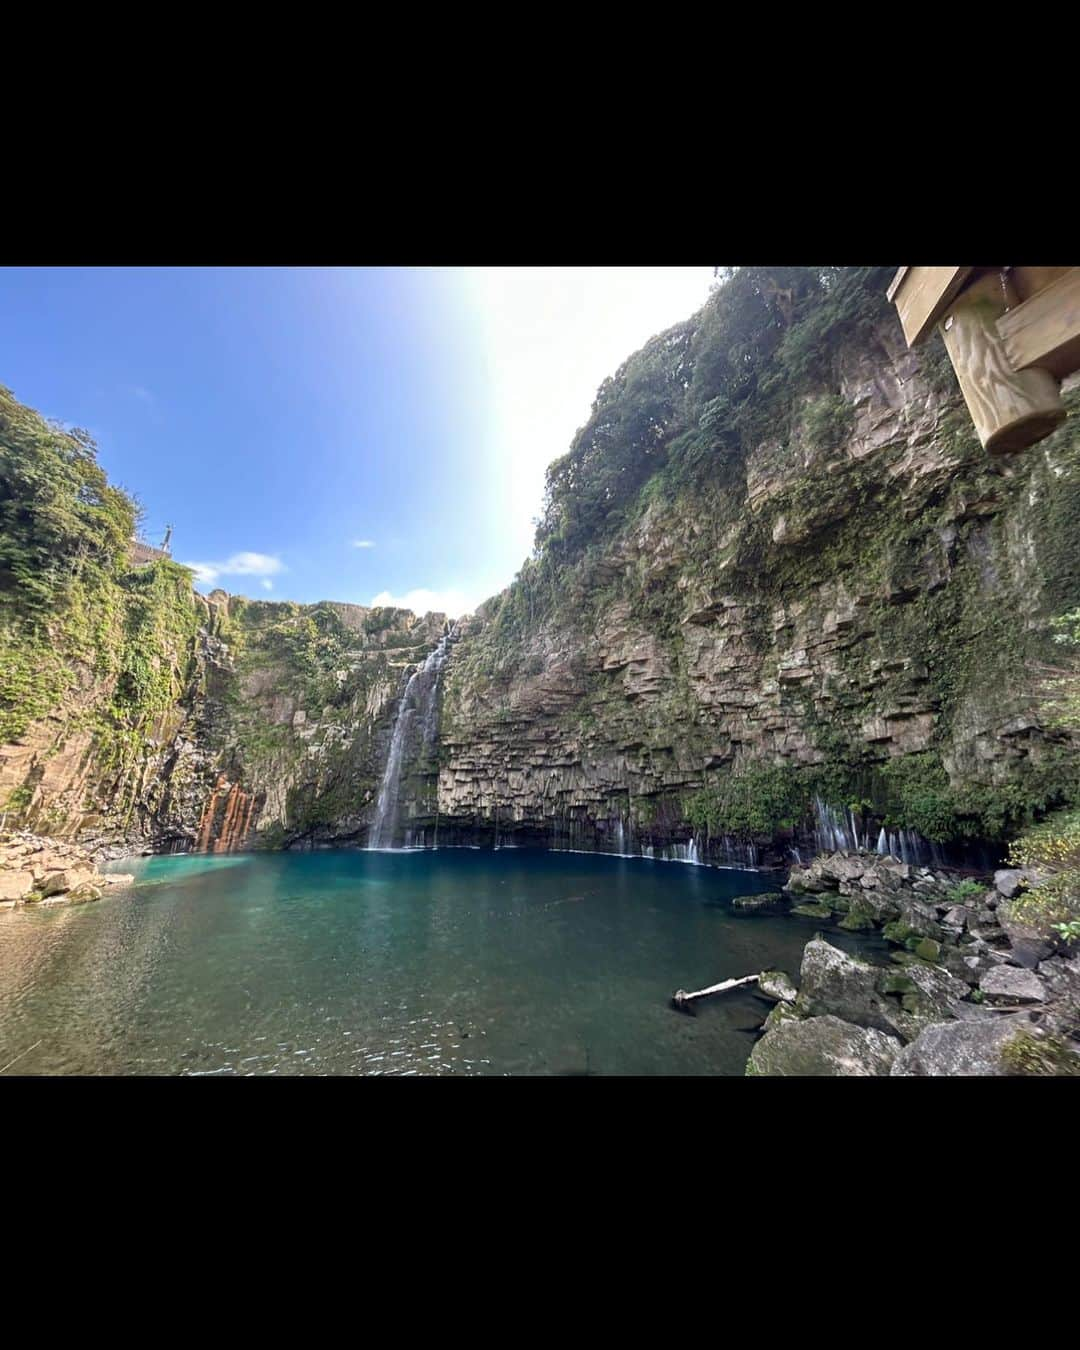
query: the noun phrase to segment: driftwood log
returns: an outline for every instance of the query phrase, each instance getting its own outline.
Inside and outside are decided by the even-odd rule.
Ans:
[[[672,998],[672,1006],[678,1010],[694,1015],[693,1001],[737,987],[756,982],[759,978],[759,974],[752,974],[741,978],[730,979],[697,991],[689,992],[682,990],[676,991]]]

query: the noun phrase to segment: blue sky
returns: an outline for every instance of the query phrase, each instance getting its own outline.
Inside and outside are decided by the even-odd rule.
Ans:
[[[200,588],[308,602],[326,598],[463,612],[509,583],[529,551],[547,463],[566,450],[602,379],[654,333],[693,312],[707,297],[712,267],[692,268],[494,269],[0,269],[0,382],[41,413],[92,432],[109,478],[137,496],[146,508],[146,537],[155,543],[171,522],[174,558],[199,566]]]

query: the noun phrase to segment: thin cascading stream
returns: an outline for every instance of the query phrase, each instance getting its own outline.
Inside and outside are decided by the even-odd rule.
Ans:
[[[392,848],[397,828],[400,800],[400,782],[405,753],[412,728],[418,725],[421,751],[426,754],[430,751],[437,733],[438,717],[437,695],[440,676],[457,626],[442,637],[423,664],[409,678],[402,696],[392,730],[390,748],[377,800],[368,843],[369,848]]]

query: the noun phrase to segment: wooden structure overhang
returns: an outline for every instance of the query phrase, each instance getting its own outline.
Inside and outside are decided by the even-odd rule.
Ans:
[[[1048,435],[1067,416],[1060,395],[1060,380],[1080,369],[1080,267],[947,267],[901,266],[887,290],[888,299],[896,305],[908,347],[915,347],[939,327],[982,445],[995,452],[1019,451]]]

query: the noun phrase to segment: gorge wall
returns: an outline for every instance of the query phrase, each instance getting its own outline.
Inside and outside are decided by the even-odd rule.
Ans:
[[[908,829],[941,843],[1002,839],[1038,812],[1080,796],[1073,741],[1045,724],[1034,666],[1055,659],[1053,619],[1080,605],[1080,443],[1077,392],[1066,394],[1071,418],[1051,437],[1018,456],[992,457],[980,448],[940,343],[911,353],[883,293],[891,269],[739,269],[694,317],[654,339],[606,382],[570,451],[552,465],[536,549],[512,585],[455,628],[439,673],[438,734],[403,762],[397,825],[418,841],[521,841],[607,847],[689,845],[724,857],[753,846],[780,858],[810,832],[815,797],[845,812],[857,830]],[[192,592],[190,573],[165,560],[132,570],[115,539],[102,545],[97,570],[59,568],[54,592],[39,603],[0,554],[0,806],[33,827],[106,847],[272,847],[366,840],[406,679],[449,632],[445,617],[330,603],[304,607]],[[9,399],[0,410],[0,438],[10,451],[74,457],[60,433]],[[9,497],[22,490],[13,471],[5,471]]]

